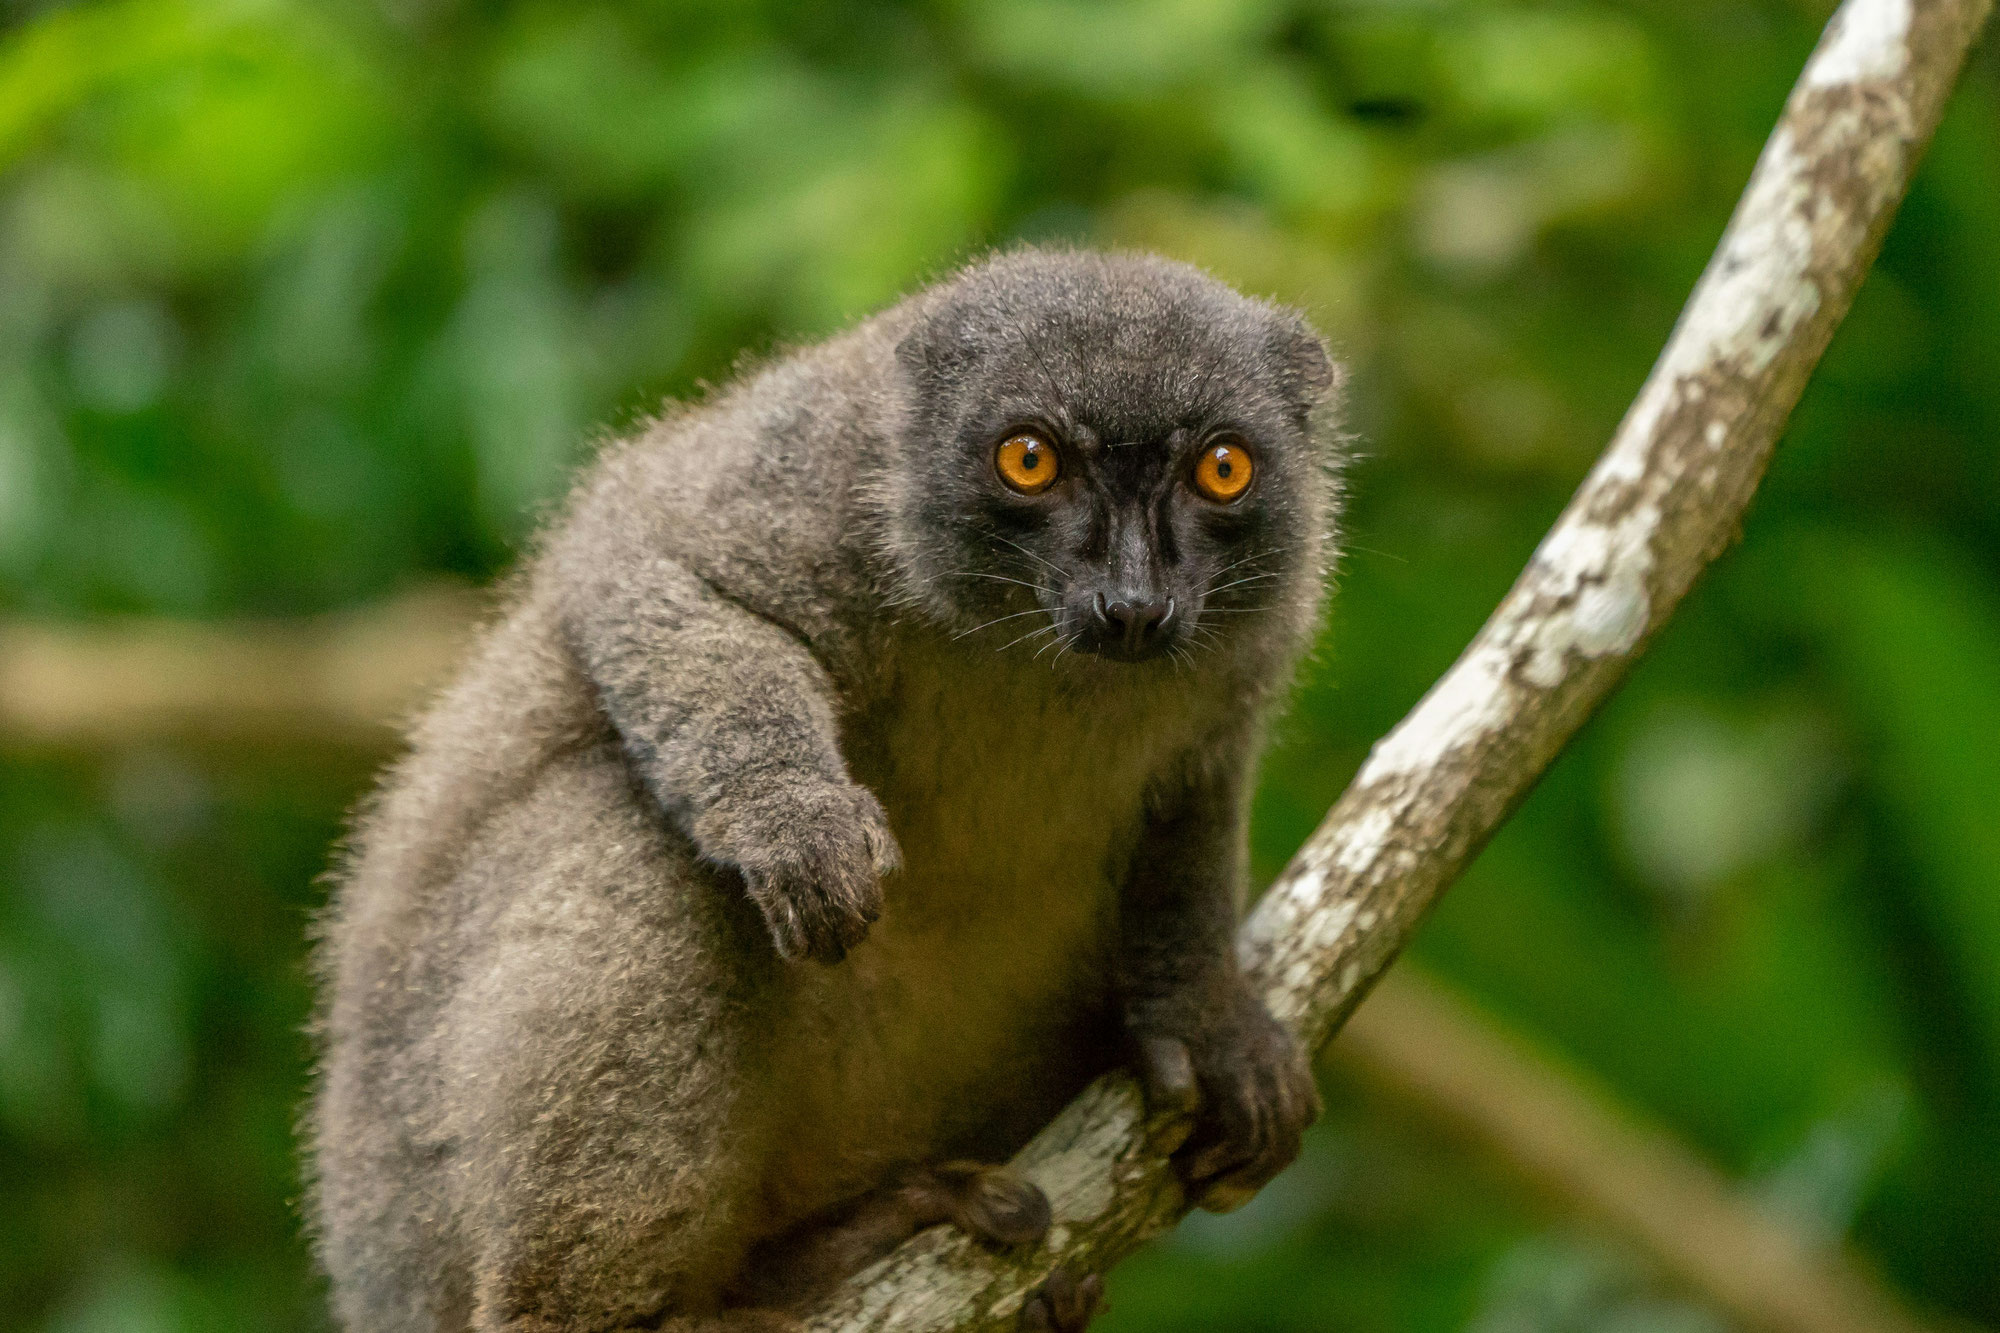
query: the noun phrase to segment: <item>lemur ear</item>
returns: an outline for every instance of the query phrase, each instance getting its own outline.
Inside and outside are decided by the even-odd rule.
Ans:
[[[1324,342],[1302,315],[1280,308],[1273,337],[1276,352],[1291,384],[1295,386],[1301,400],[1309,408],[1338,395],[1344,378],[1343,371],[1332,358]]]
[[[981,348],[975,329],[963,310],[948,305],[926,314],[905,334],[896,347],[896,357],[904,372],[919,383],[931,387],[946,385],[959,381],[978,358]]]

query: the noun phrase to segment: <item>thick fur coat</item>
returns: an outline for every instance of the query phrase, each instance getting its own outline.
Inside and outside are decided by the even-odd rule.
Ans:
[[[1116,1061],[1136,1058],[1155,1101],[1194,1117],[1182,1174],[1210,1207],[1237,1204],[1290,1159],[1317,1105],[1303,1057],[1238,980],[1229,944],[1244,885],[1246,801],[1261,724],[1316,625],[1335,496],[1324,420],[1335,371],[1304,322],[1185,267],[1149,257],[1021,251],[983,262],[818,346],[783,357],[607,451],[584,474],[460,676],[415,727],[409,752],[359,817],[323,928],[322,1069],[309,1122],[313,1217],[341,1323],[357,1333],[786,1328],[783,1310],[919,1226],[950,1219],[1000,1243],[1032,1243],[1047,1220],[1036,1190],[982,1164],[1002,1162],[1081,1085]],[[996,473],[996,448],[1026,437],[1058,478],[1027,494]],[[1198,489],[1233,459],[1255,479],[1225,502]],[[1088,1317],[1075,1293],[1032,1314],[1050,1327]]]

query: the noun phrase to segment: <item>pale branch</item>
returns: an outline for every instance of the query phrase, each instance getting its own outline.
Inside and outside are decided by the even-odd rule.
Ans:
[[[1848,0],[1836,14],[1793,91],[1718,248],[1647,382],[1603,455],[1518,581],[1457,663],[1373,752],[1348,790],[1250,916],[1239,937],[1240,958],[1273,1010],[1319,1048],[1399,951],[1420,918],[1508,815],[1735,533],[1785,421],[1873,258],[1986,14],[1988,0]],[[1179,1218],[1186,1204],[1167,1164],[1147,1148],[1140,1095],[1128,1075],[1098,1081],[1022,1153],[1017,1164],[1049,1192],[1057,1222],[1046,1245],[1030,1256],[994,1254],[945,1229],[926,1232],[848,1284],[812,1318],[817,1331],[995,1329],[1009,1326],[1023,1296],[1056,1264],[1100,1272]]]
[[[167,741],[242,743],[337,743],[380,749],[394,741],[396,723],[426,689],[444,680],[473,632],[477,598],[461,590],[435,586],[374,607],[311,619],[207,625],[163,619],[131,619],[82,625],[0,624],[0,739],[12,746],[113,747]]]
[[[1918,1333],[1922,1326],[1842,1246],[1818,1244],[1782,1219],[1769,1215],[1700,1156],[1574,1072],[1558,1066],[1406,963],[1384,975],[1342,1030],[1335,1054],[1372,1083],[1407,1098],[1427,1119],[1465,1136],[1517,1170],[1532,1185],[1626,1238],[1662,1272],[1758,1333]]]

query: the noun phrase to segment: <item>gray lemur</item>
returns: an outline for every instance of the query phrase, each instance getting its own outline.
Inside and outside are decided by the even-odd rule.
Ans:
[[[358,1333],[792,1330],[799,1306],[920,1228],[949,1221],[996,1245],[1036,1244],[1050,1223],[1047,1199],[1001,1164],[1090,1079],[1124,1060],[1137,1065],[1153,1108],[1194,1126],[1174,1160],[1195,1202],[1237,1206],[1292,1159],[1319,1105],[1305,1055],[1238,975],[1231,940],[1245,890],[1247,802],[1261,726],[1316,626],[1336,494],[1324,419],[1337,372],[1303,319],[1157,257],[1021,250],[976,265],[820,345],[780,357],[699,405],[665,415],[588,467],[460,676],[415,727],[412,748],[359,818],[322,931],[322,1068],[310,1120],[314,1223],[341,1322]],[[1028,1327],[1077,1329],[1096,1305],[1097,1278],[1061,1274],[1024,1305]]]

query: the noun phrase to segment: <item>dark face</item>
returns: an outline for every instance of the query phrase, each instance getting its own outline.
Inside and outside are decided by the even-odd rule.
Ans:
[[[964,638],[992,637],[994,647],[1055,659],[1073,651],[1123,663],[1162,658],[1189,661],[1259,627],[1260,613],[1316,596],[1325,481],[1307,418],[1331,377],[1324,351],[1297,318],[1246,299],[1193,271],[1154,260],[1032,255],[1002,260],[966,282],[975,289],[946,304],[904,347],[920,386],[909,477],[903,491],[930,601]]]

